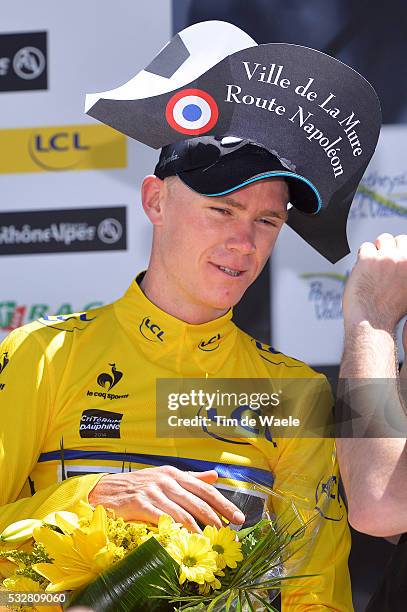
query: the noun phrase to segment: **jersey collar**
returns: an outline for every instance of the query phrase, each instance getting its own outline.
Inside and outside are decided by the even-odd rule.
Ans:
[[[232,348],[236,337],[237,329],[231,320],[233,313],[232,309],[220,317],[206,323],[194,325],[178,319],[162,310],[146,297],[139,285],[145,272],[141,272],[135,279],[123,297],[115,303],[115,309],[119,320],[141,348],[154,362],[163,359],[176,370],[186,375],[190,375],[198,369],[209,373],[217,371],[227,357]],[[170,363],[170,358],[175,360]]]

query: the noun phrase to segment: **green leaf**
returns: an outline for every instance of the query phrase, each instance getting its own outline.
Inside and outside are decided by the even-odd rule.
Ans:
[[[87,606],[98,612],[136,612],[173,611],[175,607],[160,596],[160,587],[169,593],[168,577],[174,581],[174,591],[178,581],[177,571],[179,568],[175,562],[155,538],[150,538],[120,561],[112,566],[89,585],[74,595],[69,602],[69,606]]]
[[[256,599],[262,603],[267,611],[268,612],[278,612],[278,610],[273,606],[269,602],[259,595],[255,593],[253,593],[253,595]]]
[[[245,591],[244,590],[244,595],[250,612],[255,612],[255,608],[254,608],[251,600],[249,594]]]
[[[271,525],[271,521],[267,519],[261,519],[260,521],[252,526],[242,529],[237,532],[237,534],[239,541],[242,541],[248,535],[254,531],[259,530],[266,526],[267,525]]]
[[[236,593],[232,590],[227,599],[225,608],[226,612],[229,612],[230,608],[231,605],[236,596]]]
[[[215,609],[215,605],[226,596],[224,595],[226,594],[222,593],[213,598],[207,609],[207,612],[211,612]]]

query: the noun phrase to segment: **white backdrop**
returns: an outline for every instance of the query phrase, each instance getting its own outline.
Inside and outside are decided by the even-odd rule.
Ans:
[[[365,241],[373,241],[380,233],[389,232],[394,234],[407,233],[407,127],[403,125],[383,126],[376,152],[368,167],[352,205],[348,221],[347,232],[351,253],[341,261],[333,265],[312,249],[288,227],[284,228],[272,257],[272,344],[281,351],[313,365],[335,365],[340,362],[343,339],[341,300],[346,277],[353,267],[360,244]]]
[[[122,295],[137,272],[146,266],[151,236],[150,228],[141,208],[139,187],[142,176],[152,172],[159,153],[133,141],[127,141],[127,168],[117,169],[0,174],[0,212],[118,206],[127,206],[128,251],[1,256],[0,291],[0,339],[6,335],[5,324],[12,314],[24,313],[23,323],[29,321],[33,306],[43,305],[50,314],[69,310],[82,310],[91,303],[107,303]],[[48,31],[48,91],[0,92],[0,131],[9,128],[59,126],[97,123],[82,113],[85,93],[111,89],[125,82],[148,64],[171,36],[171,0],[116,0],[112,3],[95,0],[60,2],[43,0],[34,3],[24,0],[17,3],[9,3],[2,9],[0,34],[19,32]]]

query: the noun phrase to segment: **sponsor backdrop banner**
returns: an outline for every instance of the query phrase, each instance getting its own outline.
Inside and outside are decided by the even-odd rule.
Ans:
[[[0,255],[73,252],[115,250],[126,250],[126,207],[104,208],[65,209],[0,213]]]
[[[344,285],[356,259],[359,246],[365,241],[373,241],[380,233],[387,232],[394,234],[407,233],[407,125],[389,125],[383,127],[376,152],[369,165],[352,205],[348,221],[347,232],[351,253],[337,264],[332,265],[314,251],[289,228],[285,227],[273,254],[272,263],[272,344],[281,351],[315,365],[334,365],[340,362],[343,345],[343,326],[341,304]]]
[[[118,0],[114,7],[104,6],[96,0],[56,3],[51,0],[43,0],[38,4],[10,5],[2,13],[0,36],[0,253],[1,260],[0,309],[0,341],[11,329],[49,313],[55,315],[84,310],[110,302],[122,295],[138,271],[146,267],[152,230],[141,208],[140,185],[142,178],[153,171],[158,153],[98,123],[83,113],[85,93],[105,90],[125,82],[148,63],[171,37],[171,1],[165,0],[131,2]]]

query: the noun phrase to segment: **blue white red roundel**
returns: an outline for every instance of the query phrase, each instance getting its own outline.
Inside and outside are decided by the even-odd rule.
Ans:
[[[166,111],[166,117],[167,121],[172,128],[181,133],[191,135],[197,135],[205,133],[212,129],[215,125],[218,119],[219,113],[217,105],[214,99],[207,92],[197,89],[185,89],[173,95],[167,104]]]

